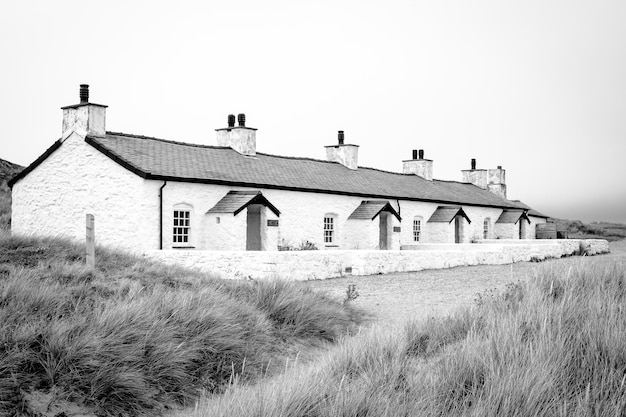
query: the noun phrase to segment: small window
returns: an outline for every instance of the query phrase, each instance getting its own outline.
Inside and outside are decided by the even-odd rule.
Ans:
[[[413,241],[416,242],[420,242],[421,240],[421,228],[422,218],[420,217],[416,217],[413,221]]]
[[[324,218],[324,244],[333,244],[335,241],[335,217],[327,214]]]
[[[490,226],[490,218],[485,218],[484,221],[483,233],[483,237],[484,239],[488,239],[489,238]]]
[[[184,210],[174,210],[173,221],[173,243],[189,243],[190,219],[190,211]]]

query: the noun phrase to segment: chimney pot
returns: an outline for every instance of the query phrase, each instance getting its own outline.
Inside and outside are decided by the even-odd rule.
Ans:
[[[238,122],[240,127],[245,127],[245,114],[241,113],[242,114],[238,114]]]
[[[339,145],[343,145],[344,143],[344,131],[340,130],[339,132],[338,130],[338,141]]]
[[[476,169],[476,159],[472,158],[471,161],[471,169],[474,170]]]
[[[235,125],[235,115],[231,114],[229,115],[228,116],[228,127],[234,127]]]
[[[419,151],[419,159],[421,159],[419,160],[424,159],[424,151],[425,150],[421,149]]]
[[[503,166],[499,165],[498,164],[497,169],[502,169],[502,167]]]
[[[89,85],[87,84],[80,84],[80,103],[88,103],[89,99]]]
[[[413,150],[412,153],[412,158],[413,160],[417,160],[418,156],[418,152],[417,150]]]

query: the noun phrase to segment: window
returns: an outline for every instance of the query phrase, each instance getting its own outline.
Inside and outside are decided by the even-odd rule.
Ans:
[[[489,237],[490,222],[490,218],[486,218],[484,219],[483,230],[483,239],[488,239]]]
[[[324,244],[333,244],[335,241],[335,217],[331,215],[326,215],[324,218]]]
[[[421,241],[421,232],[422,232],[421,228],[422,218],[420,217],[415,217],[413,221],[413,242],[417,242]]]
[[[173,243],[189,243],[190,221],[190,211],[186,210],[174,210],[173,223]]]

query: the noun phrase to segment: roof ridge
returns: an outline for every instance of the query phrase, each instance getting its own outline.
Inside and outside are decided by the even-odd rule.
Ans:
[[[199,148],[222,149],[233,149],[227,146],[205,145],[171,140],[148,136],[135,134],[131,134],[122,132],[106,131],[106,135],[128,137],[140,139],[156,140],[161,142],[193,147]],[[294,160],[306,160],[315,162],[319,162],[331,164],[339,164],[338,162],[309,157],[280,155],[261,152],[256,152],[256,154],[270,157]],[[358,166],[359,169],[366,169],[391,174],[403,176],[410,176],[415,174],[408,174],[364,166]],[[96,137],[100,137],[102,136],[90,135]],[[445,180],[436,180],[440,182]]]
[[[142,135],[123,133],[125,132],[120,132],[106,131],[106,135],[117,136],[129,137],[139,139],[143,139],[154,140],[166,143],[200,148],[223,149],[231,149],[230,147],[224,146],[208,145],[198,144],[186,142],[176,141],[154,137]],[[90,136],[99,137],[103,136],[88,135]]]

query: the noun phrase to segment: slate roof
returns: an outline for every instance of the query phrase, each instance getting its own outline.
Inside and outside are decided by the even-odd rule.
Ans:
[[[530,220],[527,215],[525,210],[503,210],[503,211],[495,223],[504,223],[515,224],[521,219],[526,219],[530,225]]]
[[[521,208],[528,210],[528,214],[529,216],[542,217],[547,219],[550,216],[547,216],[537,211],[519,200],[510,200]]]
[[[236,215],[248,206],[252,204],[261,204],[268,207],[278,216],[280,215],[280,211],[275,207],[264,197],[260,191],[229,191],[222,199],[217,202],[215,206],[208,210],[207,213],[232,213]]]
[[[386,199],[399,199],[503,208],[520,208],[519,204],[502,198],[488,191],[468,183],[437,180],[429,181],[415,175],[396,173],[363,167],[351,170],[338,163],[306,158],[297,158],[258,153],[253,157],[243,156],[229,147],[207,146],[176,142],[142,136],[111,132],[107,132],[106,136],[87,136],[86,142],[129,170],[147,179],[208,183],[251,187],[327,193]]]
[[[457,215],[461,215],[466,218],[469,223],[471,223],[471,221],[467,215],[461,207],[439,206],[431,216],[427,222],[441,222],[450,223]]]
[[[373,220],[377,216],[383,211],[386,211],[391,213],[401,222],[401,217],[388,201],[384,201],[366,200],[367,201],[362,201],[360,205],[351,213],[348,219],[360,219]]]

